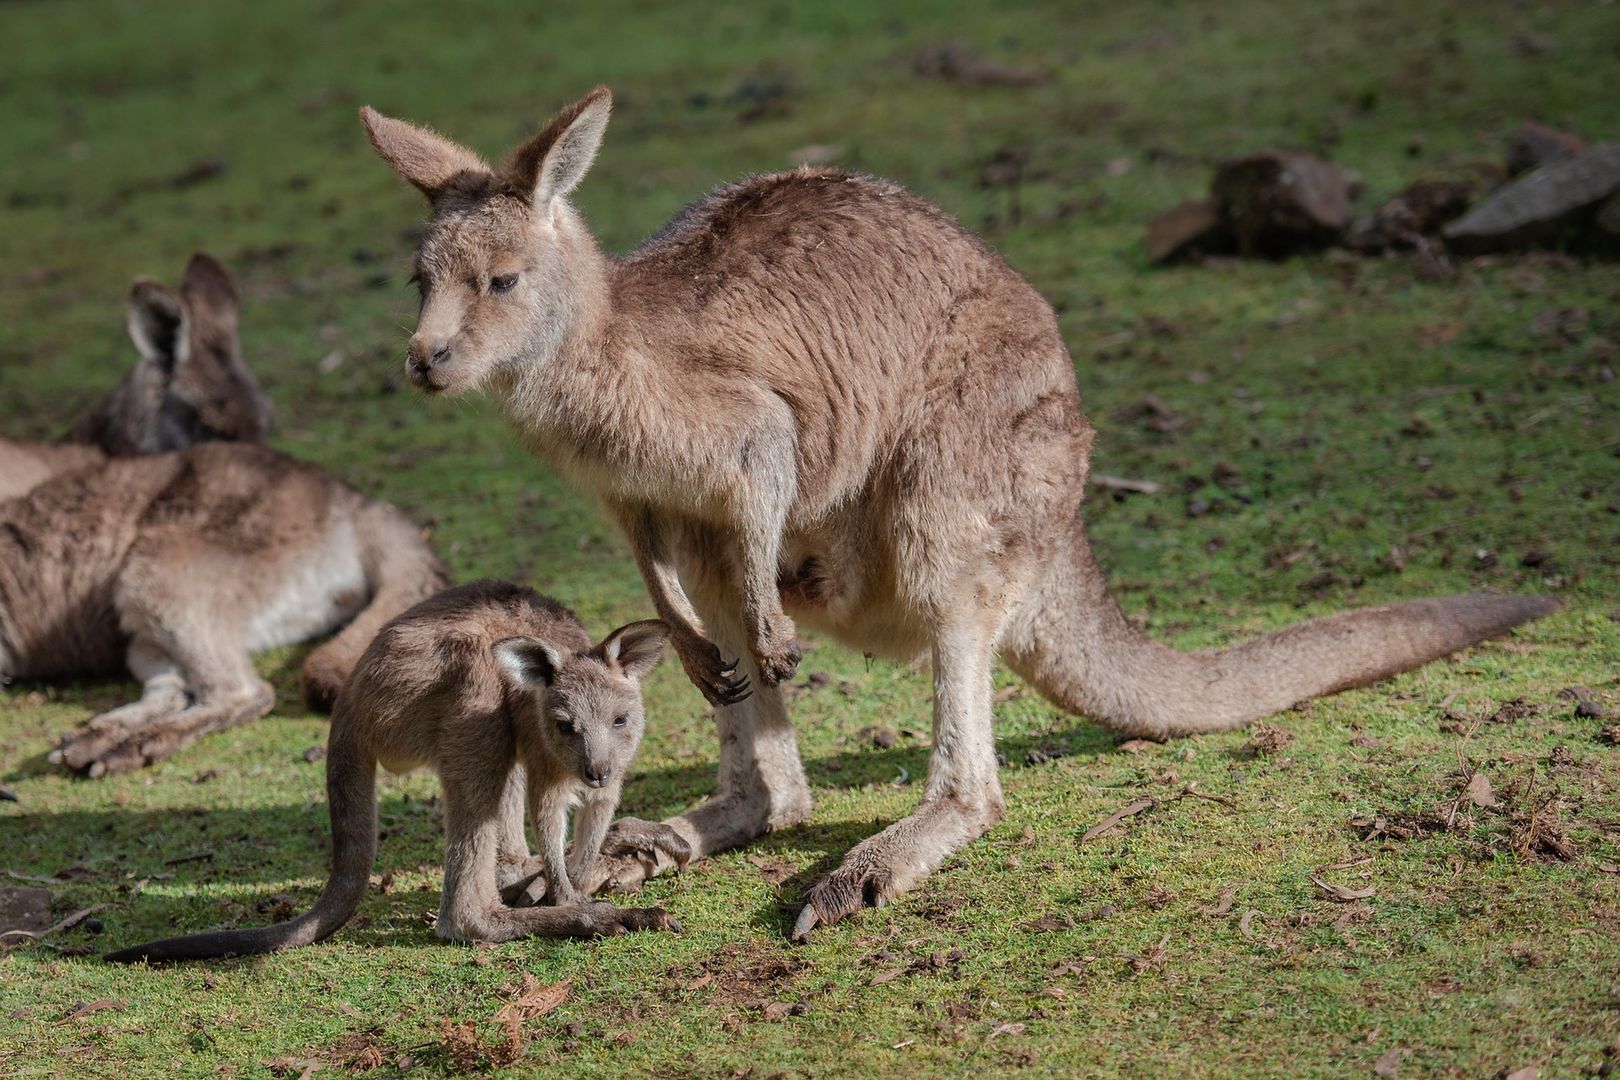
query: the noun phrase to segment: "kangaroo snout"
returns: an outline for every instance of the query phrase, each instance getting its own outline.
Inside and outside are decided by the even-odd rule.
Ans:
[[[587,766],[584,771],[584,778],[589,785],[594,788],[601,788],[611,775],[612,770],[609,766],[592,764]]]
[[[449,341],[424,338],[417,336],[411,339],[407,351],[407,370],[412,381],[421,387],[431,390],[443,389],[441,382],[434,377],[452,362],[453,354]]]

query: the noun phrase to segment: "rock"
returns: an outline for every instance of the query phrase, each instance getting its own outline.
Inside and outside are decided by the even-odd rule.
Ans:
[[[1385,250],[1389,248],[1417,246],[1422,238],[1438,234],[1442,227],[1465,212],[1478,189],[1478,185],[1467,180],[1445,179],[1420,179],[1409,184],[1388,200],[1372,215],[1357,220],[1346,238],[1347,245],[1355,250],[1366,252]]]
[[[1233,237],[1218,214],[1214,203],[1206,199],[1185,202],[1153,219],[1149,226],[1145,247],[1149,262],[1164,263],[1199,254],[1215,253],[1233,250]]]
[[[1353,181],[1347,173],[1326,161],[1301,153],[1264,153],[1226,161],[1217,170],[1210,189],[1218,213],[1234,233],[1240,254],[1279,256],[1332,244],[1350,222]]]
[[[1541,247],[1569,247],[1602,244],[1608,235],[1597,219],[1612,222],[1620,212],[1604,203],[1620,189],[1620,140],[1597,145],[1582,155],[1553,163],[1520,178],[1497,190],[1443,230],[1443,235],[1451,249],[1467,254]]]
[[[1510,176],[1516,176],[1550,163],[1579,155],[1589,147],[1586,141],[1571,133],[1552,128],[1532,121],[1524,123],[1510,141],[1505,155],[1505,165]]]

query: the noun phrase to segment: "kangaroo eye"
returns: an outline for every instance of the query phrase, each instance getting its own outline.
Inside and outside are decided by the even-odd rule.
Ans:
[[[495,293],[507,293],[515,286],[518,280],[518,273],[508,274],[491,277],[490,284],[491,291]]]
[[[558,731],[564,735],[571,735],[575,733],[576,728],[574,723],[570,720],[561,719],[557,721]]]
[[[628,716],[625,714],[621,714],[614,718],[613,724],[615,728],[620,728],[625,727],[628,722]]]

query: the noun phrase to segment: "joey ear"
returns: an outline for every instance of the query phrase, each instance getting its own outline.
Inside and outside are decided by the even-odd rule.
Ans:
[[[234,333],[238,320],[240,301],[231,275],[222,263],[209,254],[200,251],[193,254],[186,268],[182,281],[180,295],[188,315],[194,322]]]
[[[423,192],[431,202],[436,202],[450,187],[474,181],[481,185],[491,178],[490,168],[476,153],[426,128],[382,115],[367,105],[360,109],[360,116],[374,149],[400,176]]]
[[[645,620],[628,624],[612,632],[598,648],[610,665],[616,665],[629,679],[640,680],[663,660],[663,649],[668,633],[668,626],[660,620]]]
[[[500,640],[493,647],[494,655],[505,676],[516,685],[525,686],[537,683],[551,684],[562,665],[562,656],[553,646],[532,637],[516,637]]]
[[[179,353],[184,316],[181,298],[165,285],[150,278],[138,278],[132,286],[127,309],[127,326],[129,335],[143,359],[167,373],[172,371]]]
[[[589,169],[601,145],[612,109],[612,93],[606,86],[599,86],[557,114],[539,134],[513,152],[502,169],[502,181],[513,194],[528,198],[535,210],[544,210],[556,198],[567,195],[578,185]]]

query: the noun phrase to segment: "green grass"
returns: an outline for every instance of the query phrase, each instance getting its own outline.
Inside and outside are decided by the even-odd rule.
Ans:
[[[132,777],[74,782],[43,763],[55,738],[133,691],[127,684],[19,685],[0,692],[0,777],[20,801],[0,804],[0,870],[42,876],[83,867],[52,890],[55,915],[100,904],[101,935],[76,928],[0,956],[0,1075],[259,1075],[297,1060],[433,1075],[503,1054],[494,1012],[525,977],[573,983],[563,1005],[528,1024],[514,1074],[553,1065],[570,1075],[1047,1073],[1155,1076],[1365,1076],[1394,1049],[1402,1076],[1585,1075],[1620,1037],[1620,753],[1558,691],[1579,684],[1616,709],[1620,595],[1620,268],[1548,257],[1492,258],[1429,281],[1405,258],[1147,268],[1139,249],[1146,219],[1203,187],[1216,157],[1275,144],[1320,148],[1363,175],[1369,203],[1453,159],[1492,159],[1523,117],[1617,137],[1608,84],[1620,31],[1613,9],[1595,3],[1095,4],[721,6],[703,13],[629,0],[566,9],[304,1],[252,6],[64,0],[0,5],[0,324],[0,419],[16,438],[55,435],[130,363],[120,308],[131,276],[176,277],[189,251],[206,246],[236,269],[245,294],[244,349],[278,405],[277,443],[428,521],[455,574],[525,580],[571,604],[598,630],[649,609],[622,543],[594,509],[526,456],[488,403],[427,401],[397,387],[414,297],[404,281],[420,201],[370,153],[353,112],[366,101],[497,153],[590,84],[610,82],[619,98],[607,145],[579,200],[608,246],[622,251],[717,181],[786,165],[795,146],[834,144],[843,162],[905,182],[978,229],[1058,307],[1098,437],[1097,470],[1161,482],[1157,496],[1094,496],[1090,513],[1101,555],[1130,612],[1183,648],[1212,644],[1352,604],[1478,588],[1557,593],[1565,609],[1507,640],[1281,717],[1293,744],[1256,757],[1240,732],[1129,752],[999,675],[1008,819],[902,901],[787,946],[794,902],[848,847],[914,805],[928,750],[927,679],[814,641],[802,670],[832,677],[793,704],[818,807],[812,821],[645,889],[684,923],[683,935],[463,949],[432,936],[441,840],[431,777],[386,779],[378,888],[334,941],[284,956],[164,970],[108,968],[80,953],[178,930],[263,922],[313,899],[326,869],[322,766],[304,761],[326,726],[296,705],[297,650],[263,658],[283,701],[275,714]],[[625,809],[647,817],[694,806],[710,789],[716,745],[700,697],[668,666],[649,685],[651,727]],[[950,41],[1053,76],[1035,89],[964,88],[915,73],[918,52]],[[1574,859],[1522,852],[1526,811],[1552,797]],[[1489,777],[1502,803],[1436,829],[1460,788],[1459,754]],[[980,187],[981,165],[1006,150],[1030,156],[1016,223],[1007,189]],[[1147,431],[1130,407],[1151,392],[1188,420],[1177,433]],[[1146,793],[1162,803],[1083,845],[1085,830]],[[1537,333],[1536,317],[1566,307],[1591,313],[1569,336]],[[1377,892],[1356,906],[1322,899],[1315,875]],[[760,117],[744,120],[743,86],[781,88]],[[211,158],[226,171],[186,188],[169,179]],[[1465,748],[1447,713],[1510,718],[1482,723]],[[891,749],[869,747],[872,725],[900,733]],[[444,1035],[465,1020],[482,1052]],[[1061,744],[1069,754],[1032,766],[1028,754]],[[78,1003],[121,1005],[64,1021]]]

